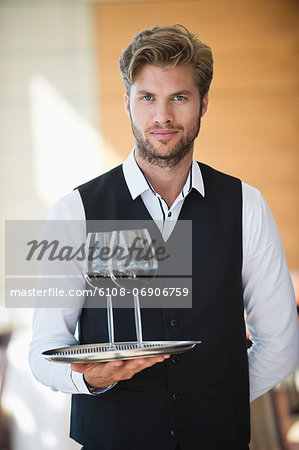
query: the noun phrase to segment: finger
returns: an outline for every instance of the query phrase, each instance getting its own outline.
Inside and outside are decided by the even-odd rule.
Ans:
[[[86,369],[87,364],[81,363],[72,363],[70,366],[71,370],[76,372],[83,373],[87,370]]]
[[[144,363],[143,366],[140,367],[139,370],[144,370],[142,369],[148,368],[158,363],[164,362],[165,360],[166,359],[170,357],[170,355],[160,355],[156,357],[147,358]]]
[[[128,372],[132,373],[136,373],[157,363],[163,361],[171,355],[159,355],[159,356],[147,358],[139,358],[132,360],[127,361],[121,360],[112,361],[104,363],[72,363],[70,367],[72,371],[87,374],[98,373],[99,369],[103,376],[110,376],[115,373],[115,370],[120,369],[123,374]]]
[[[138,359],[138,361],[131,362],[131,361],[126,364],[123,368],[122,372],[118,375],[120,376],[124,379],[129,379],[133,377],[136,374],[147,368],[151,367],[157,363],[165,361],[163,355],[160,355],[160,356],[148,358]]]
[[[147,368],[152,366],[158,363],[160,363],[164,361],[164,358],[162,354],[161,356],[153,358],[150,358],[146,361],[145,362],[143,366],[143,368]]]
[[[122,371],[123,368],[125,364],[126,363],[122,360],[117,360],[119,361],[108,362],[103,364],[102,372],[103,376],[108,376],[108,377],[118,372]]]
[[[125,362],[124,369],[133,370],[138,369],[139,371],[141,367],[142,368],[146,362],[147,358],[136,358],[138,359],[134,359],[126,361]]]
[[[92,371],[98,371],[99,367],[103,370],[112,370],[117,367],[123,365],[123,360],[118,360],[120,361],[116,361],[104,363],[72,363],[70,366],[72,371],[78,372],[81,373],[86,373]]]
[[[163,362],[164,361],[164,357],[163,355],[159,355],[159,356],[147,358],[141,358],[130,361],[127,361],[126,365],[123,370],[133,371],[136,373],[159,362]]]
[[[116,361],[112,361],[104,363],[104,364],[107,369],[119,367],[123,365],[124,363],[124,361],[122,360],[114,360]]]

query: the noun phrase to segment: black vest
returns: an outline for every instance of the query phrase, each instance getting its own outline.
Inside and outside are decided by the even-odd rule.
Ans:
[[[195,348],[136,374],[132,379],[120,382],[110,390],[99,396],[79,394],[72,396],[71,437],[90,450],[174,450],[178,442],[183,450],[248,450],[250,434],[248,368],[241,274],[242,266],[242,190],[240,181],[200,163],[205,189],[205,198],[193,189],[186,198],[179,217],[180,220],[192,220],[192,309],[142,309],[143,340],[202,340]],[[151,220],[149,214],[140,197],[133,201],[126,184],[121,166],[79,187],[87,220]],[[84,308],[80,320],[80,343],[107,342],[107,329],[106,310]],[[115,341],[128,341],[135,340],[133,309],[114,309]]]

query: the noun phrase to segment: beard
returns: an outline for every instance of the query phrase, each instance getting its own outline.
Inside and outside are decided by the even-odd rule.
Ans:
[[[200,128],[201,120],[201,110],[197,121],[193,128],[189,129],[186,135],[181,138],[173,147],[169,149],[167,153],[163,153],[160,149],[166,148],[168,141],[161,139],[159,147],[150,143],[148,139],[144,138],[142,134],[135,125],[131,116],[131,126],[136,142],[136,151],[141,158],[152,164],[162,168],[167,168],[175,167],[185,156],[193,151],[194,141],[198,135]],[[183,127],[179,125],[176,126],[172,125],[168,125],[162,129],[177,130],[183,130]],[[155,126],[146,130],[147,133],[163,127],[159,126]]]

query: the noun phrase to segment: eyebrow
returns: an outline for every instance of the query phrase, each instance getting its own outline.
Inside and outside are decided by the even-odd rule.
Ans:
[[[170,95],[172,96],[185,95],[189,95],[189,96],[193,95],[191,91],[186,90],[183,90],[176,92]]]
[[[174,93],[172,93],[169,95],[170,97],[174,96],[183,95],[189,95],[189,96],[193,95],[191,91],[185,90],[181,90]],[[150,92],[146,90],[139,90],[138,92],[137,90],[137,95],[155,95],[155,94]]]

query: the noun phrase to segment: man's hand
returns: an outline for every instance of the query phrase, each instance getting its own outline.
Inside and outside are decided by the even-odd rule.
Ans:
[[[82,373],[87,384],[93,388],[104,388],[122,380],[126,380],[132,378],[137,373],[159,362],[162,362],[171,355],[160,355],[155,357],[145,358],[141,358],[125,361],[120,360],[103,363],[78,363],[71,364],[71,370]]]

